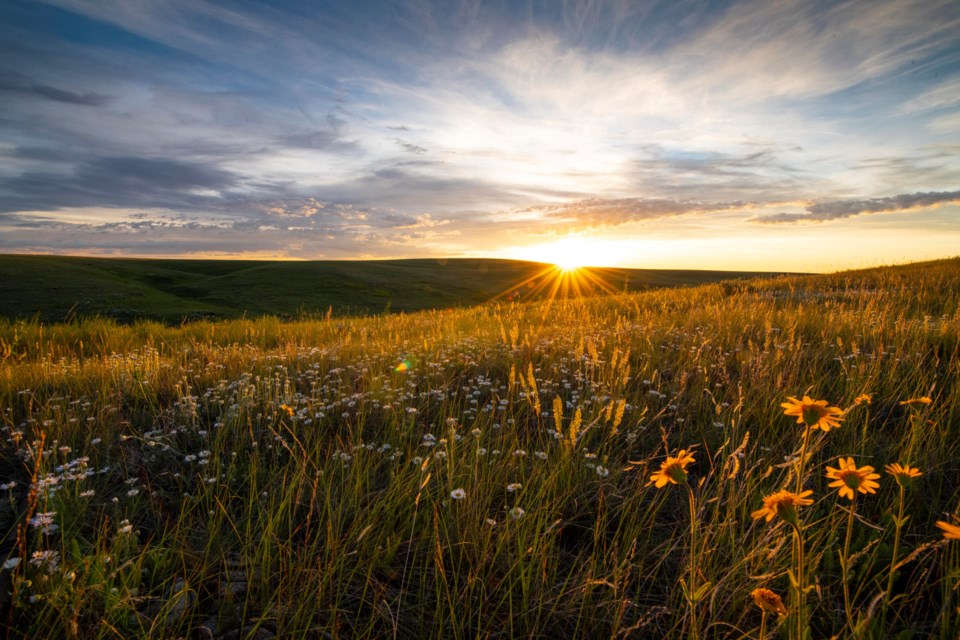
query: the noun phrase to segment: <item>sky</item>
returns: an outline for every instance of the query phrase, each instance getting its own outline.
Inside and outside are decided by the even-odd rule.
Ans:
[[[0,8],[0,252],[114,256],[281,259],[356,259],[484,256],[624,267],[826,271],[960,255],[960,3],[955,0],[575,1],[372,0],[261,2],[245,0],[6,0]]]

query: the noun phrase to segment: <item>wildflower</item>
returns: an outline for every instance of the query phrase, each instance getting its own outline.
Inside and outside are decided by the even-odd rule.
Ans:
[[[457,488],[450,493],[450,497],[455,500],[461,500],[465,498],[466,494],[465,490],[461,488]]]
[[[912,398],[899,402],[899,406],[908,406],[912,408],[919,408],[923,406],[928,405],[932,403],[932,399],[927,396],[923,396]]]
[[[524,516],[525,510],[518,506],[515,506],[508,512],[512,519],[517,520]]]
[[[522,488],[522,484],[520,483],[509,483],[506,488],[507,492],[512,493]]]
[[[960,526],[953,525],[943,521],[938,521],[934,524],[943,531],[943,537],[946,539],[956,539],[960,540]]]
[[[898,484],[903,485],[904,483],[908,483],[913,479],[921,476],[923,474],[916,468],[912,468],[908,465],[900,465],[898,462],[897,463],[885,465],[885,469],[888,474],[893,476]]]
[[[854,401],[854,404],[858,406],[862,404],[871,404],[872,398],[872,394],[863,393],[857,396]]]
[[[59,563],[60,553],[55,550],[46,550],[40,551],[38,550],[33,552],[29,561],[30,564],[36,567],[46,565],[48,573],[53,573],[56,569]]]
[[[37,513],[29,522],[32,527],[36,528],[40,528],[42,533],[47,534],[53,533],[55,531],[59,528],[54,521],[54,516],[56,515],[56,511],[51,512]]]
[[[127,491],[127,496],[129,497],[133,497],[139,494],[139,489],[134,488]]]
[[[838,407],[830,407],[827,400],[814,400],[804,394],[802,401],[792,397],[788,397],[788,402],[781,403],[785,415],[797,417],[797,424],[804,424],[809,428],[818,428],[826,432],[833,428],[839,427],[843,417],[843,410]]]
[[[810,489],[798,494],[787,490],[780,490],[763,498],[763,507],[751,514],[753,519],[765,518],[767,522],[771,521],[775,515],[790,523],[795,523],[797,516],[797,507],[811,505],[814,501],[807,496],[813,495]]]
[[[21,563],[21,558],[17,557],[14,557],[6,559],[1,567],[5,570],[11,570],[16,568]]]
[[[678,453],[676,457],[668,456],[666,460],[661,464],[661,469],[651,475],[648,484],[655,484],[656,488],[661,488],[665,486],[669,483],[676,484],[682,484],[686,482],[687,478],[686,466],[695,461],[692,453],[682,448]]]
[[[856,490],[863,494],[874,493],[879,486],[876,480],[880,478],[879,474],[874,473],[874,468],[870,466],[865,466],[861,468],[857,468],[852,457],[849,457],[845,460],[841,458],[839,468],[827,467],[826,477],[834,481],[827,486],[838,488],[840,496],[854,500]]]
[[[752,591],[751,595],[756,605],[765,613],[769,614],[786,615],[788,612],[779,595],[769,589],[763,588],[757,588]]]
[[[601,465],[597,465],[595,469],[596,472],[599,477],[604,478],[608,477],[610,473],[609,469]]]

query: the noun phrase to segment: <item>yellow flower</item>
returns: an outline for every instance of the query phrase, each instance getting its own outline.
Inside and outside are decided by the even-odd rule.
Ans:
[[[294,412],[293,408],[286,404],[281,404],[279,408],[284,413],[289,417],[294,417]]]
[[[763,588],[757,588],[752,591],[751,595],[756,605],[765,613],[769,614],[786,615],[788,611],[779,595],[769,589]]]
[[[912,408],[918,408],[922,406],[932,404],[932,399],[927,396],[921,396],[898,402],[900,406],[908,406]]]
[[[872,394],[864,393],[857,396],[854,401],[855,405],[867,404],[871,404],[872,398]]]
[[[876,480],[880,478],[879,474],[874,473],[874,467],[866,466],[858,469],[852,457],[849,457],[845,460],[841,458],[839,468],[827,467],[826,477],[834,481],[827,486],[838,488],[840,496],[854,500],[856,490],[863,494],[874,493],[879,486]]]
[[[936,526],[943,530],[943,537],[946,539],[960,539],[960,526],[953,525],[943,521],[937,521]]]
[[[898,463],[885,465],[885,469],[888,474],[893,476],[898,483],[907,482],[922,475],[919,469],[910,467],[909,465],[901,465]]]
[[[655,483],[656,488],[661,488],[665,486],[669,483],[678,484],[685,483],[687,479],[686,466],[694,462],[694,458],[691,452],[681,448],[676,457],[668,456],[666,460],[662,463],[659,471],[652,474],[648,483],[651,484]]]
[[[839,427],[843,417],[843,410],[838,407],[828,406],[828,400],[814,400],[804,394],[802,401],[792,397],[788,397],[788,402],[782,403],[785,415],[797,417],[797,424],[804,424],[809,428],[818,428],[826,432],[833,428]]]
[[[807,506],[813,504],[813,500],[807,497],[813,494],[812,490],[806,490],[799,494],[794,493],[788,490],[780,490],[763,498],[763,507],[751,514],[753,519],[765,518],[767,522],[771,521],[775,515],[790,523],[795,523],[797,516],[797,506]]]

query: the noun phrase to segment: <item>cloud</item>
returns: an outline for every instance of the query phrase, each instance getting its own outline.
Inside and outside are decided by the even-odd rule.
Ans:
[[[573,202],[527,208],[517,212],[525,215],[534,214],[541,219],[556,222],[572,223],[597,227],[614,226],[647,220],[666,218],[688,214],[747,208],[750,203],[740,201],[734,202],[706,202],[663,199],[627,198],[612,199],[590,198]]]
[[[313,125],[307,130],[298,130],[292,133],[285,133],[277,138],[281,146],[303,149],[313,149],[334,151],[340,153],[356,153],[361,149],[355,141],[347,139],[349,134],[349,122],[343,117],[333,112],[326,114],[324,120],[327,126],[319,126],[313,123],[313,118],[304,112],[305,119]]]
[[[0,94],[8,93],[39,97],[51,101],[82,106],[105,106],[111,99],[106,95],[91,91],[76,91],[33,82],[27,77],[21,74],[13,72],[8,72],[0,75]]]
[[[410,153],[417,154],[422,154],[427,152],[427,149],[418,145],[407,142],[400,139],[395,139],[394,142],[401,148]]]
[[[631,162],[627,174],[637,187],[645,192],[673,198],[695,193],[699,198],[718,199],[792,199],[810,188],[817,179],[784,158],[791,156],[799,161],[804,151],[796,146],[783,148],[771,143],[745,143],[727,151],[682,148],[677,146],[647,145],[641,146],[642,156]]]
[[[946,204],[960,204],[960,190],[950,192],[937,192],[917,193],[858,200],[841,200],[810,204],[805,207],[806,213],[791,213],[785,212],[749,218],[749,222],[764,224],[792,224],[806,222],[816,223],[852,217],[863,214],[889,213],[928,208]]]
[[[660,227],[678,233],[707,219],[742,217],[694,215],[753,207],[764,210],[750,221],[787,224],[870,213],[886,199],[843,200],[851,194],[950,192],[960,177],[957,149],[949,146],[958,130],[955,36],[960,20],[955,0],[879,0],[867,4],[776,0],[520,3],[399,0],[386,13],[376,0],[311,4],[298,8],[217,0],[53,0],[18,4],[0,31],[12,54],[0,62],[0,89],[6,96],[0,129],[0,212],[55,212],[81,207],[137,210],[161,227],[125,221],[108,233],[137,244],[151,233],[173,234],[169,211],[211,228],[193,237],[197,247],[215,243],[216,224],[275,247],[309,236],[304,251],[327,242],[368,254],[396,240],[401,229],[410,242],[433,226],[463,233],[464,248],[576,225],[611,227],[640,221],[692,216]],[[66,226],[95,246],[97,226]],[[37,235],[54,220],[32,216]]]
[[[71,172],[26,172],[16,176],[0,178],[1,212],[48,210],[82,206],[118,207],[139,206],[150,208],[199,209],[220,199],[222,192],[238,185],[240,178],[236,174],[204,164],[169,159],[122,156],[95,158],[76,164]]]

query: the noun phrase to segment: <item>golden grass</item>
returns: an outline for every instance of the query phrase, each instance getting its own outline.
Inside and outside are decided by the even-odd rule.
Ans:
[[[177,328],[148,323],[125,326],[94,320],[70,324],[0,323],[0,528],[3,532],[0,614],[11,638],[250,637],[262,629],[278,637],[467,638],[531,637],[716,638],[794,637],[956,637],[959,566],[955,517],[960,499],[960,259],[821,276],[724,283],[694,288],[352,319],[200,322]],[[851,457],[864,467],[892,466],[887,479],[863,477],[855,500],[836,500],[824,467]],[[757,608],[752,594],[790,593],[787,616],[777,607]],[[779,517],[782,501],[764,501],[777,491],[797,496],[794,523]],[[812,399],[796,423],[780,404],[802,404]],[[679,479],[682,470],[684,491],[649,488]],[[672,452],[696,446],[696,459],[670,456]]]

